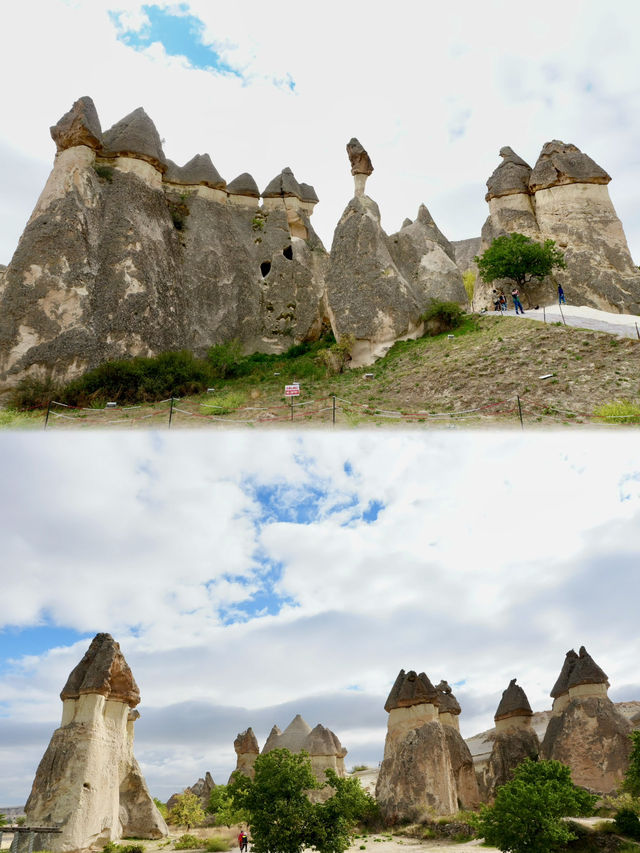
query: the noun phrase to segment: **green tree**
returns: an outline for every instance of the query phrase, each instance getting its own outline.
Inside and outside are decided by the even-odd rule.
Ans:
[[[623,789],[635,797],[640,797],[640,731],[633,731],[629,736],[632,742],[632,746],[629,761],[629,765],[624,778]]]
[[[5,814],[0,813],[0,826],[6,825],[8,822]]]
[[[239,775],[228,787],[236,808],[245,809],[251,831],[253,849],[258,853],[300,853],[304,848],[313,847],[320,853],[342,853],[350,844],[356,822],[375,811],[375,803],[361,788],[357,780],[341,779],[332,771],[327,771],[327,785],[333,789],[333,795],[325,803],[312,803],[307,793],[325,787],[316,781],[307,753],[292,754],[287,749],[278,749],[257,757],[255,764],[255,777],[253,781]]]
[[[478,824],[478,830],[488,844],[513,853],[547,853],[575,838],[570,826],[562,817],[591,814],[593,809],[596,797],[572,784],[569,768],[557,761],[533,761],[527,758],[517,769],[512,780],[498,789],[494,805],[482,807]]]
[[[479,270],[480,276],[484,282],[490,283],[500,279],[510,279],[524,290],[527,284],[534,280],[540,281],[550,274],[556,268],[566,268],[563,254],[556,246],[554,240],[546,240],[542,243],[538,243],[526,236],[518,233],[512,233],[495,238],[490,247],[481,255],[474,258]]]
[[[154,796],[153,801],[156,806],[162,817],[166,820],[168,816],[168,809],[165,803],[164,803],[158,798]]]
[[[467,269],[462,275],[464,288],[472,311],[473,309],[473,299],[475,290],[476,276],[475,272],[471,269]]]
[[[245,811],[235,806],[233,797],[225,785],[217,785],[211,792],[206,809],[207,812],[215,816],[215,824],[219,826],[231,826],[237,824],[248,822],[248,817]]]
[[[192,826],[196,826],[202,823],[205,818],[205,813],[200,798],[195,794],[187,790],[180,795],[178,795],[176,803],[169,812],[168,821],[172,824],[178,826],[185,826],[188,831]]]

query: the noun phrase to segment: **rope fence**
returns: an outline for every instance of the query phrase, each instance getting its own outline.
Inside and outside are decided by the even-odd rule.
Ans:
[[[167,429],[207,423],[237,425],[249,427],[300,422],[337,425],[351,425],[354,419],[419,423],[449,423],[475,421],[490,421],[494,424],[504,424],[513,418],[523,430],[526,424],[533,425],[541,422],[558,423],[565,425],[592,425],[615,426],[633,420],[637,415],[598,415],[547,404],[536,403],[518,395],[475,407],[442,411],[425,410],[387,409],[331,395],[322,398],[269,406],[240,406],[234,407],[172,397],[155,403],[148,409],[140,405],[97,408],[74,406],[53,400],[49,403],[44,418],[44,429],[53,429],[57,423],[68,426],[72,423],[77,427],[107,427],[125,424],[132,427],[142,422],[153,421],[153,428],[161,428],[164,421]]]

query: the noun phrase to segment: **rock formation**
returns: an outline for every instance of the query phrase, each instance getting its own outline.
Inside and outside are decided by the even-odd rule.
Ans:
[[[140,716],[134,709],[140,698],[139,690],[118,645],[109,634],[97,634],[81,661],[71,673],[61,693],[63,710],[61,726],[55,732],[37,770],[31,793],[25,808],[28,823],[37,826],[58,826],[63,833],[48,837],[49,850],[57,851],[80,851],[128,836],[157,839],[168,834],[167,828],[150,795],[139,766],[133,754],[134,722]]]
[[[459,727],[459,716],[461,712],[461,708],[447,681],[443,680],[436,687],[438,698],[438,720],[444,727],[450,759],[455,780],[458,800],[466,808],[474,808],[480,802],[480,795],[472,757],[469,748],[460,734]]]
[[[479,798],[470,753],[455,726],[448,722],[443,725],[438,718],[439,694],[425,674],[401,670],[385,703],[385,709],[389,714],[384,756],[376,787],[376,797],[385,820],[411,819],[426,811],[442,814],[452,814],[460,808],[477,804]],[[455,698],[447,701],[449,709],[443,714],[452,716]],[[443,685],[440,693],[448,696]]]
[[[208,806],[211,792],[217,787],[209,771],[207,771],[204,778],[199,778],[193,785],[186,788],[181,792],[174,793],[167,801],[166,806],[170,811],[178,802],[178,798],[184,793],[191,793],[196,795],[200,800],[204,809]]]
[[[607,186],[611,179],[605,171],[574,145],[554,140],[545,144],[533,169],[508,147],[501,149],[502,162],[487,181],[489,216],[482,230],[482,252],[488,247],[494,238],[506,233],[519,232],[537,241],[552,239],[564,253],[567,269],[554,272],[553,279],[562,284],[569,301],[575,304],[586,304],[603,310],[636,313],[640,312],[640,274],[631,257],[622,226],[610,199]],[[531,302],[543,304],[556,299],[556,281],[528,284],[527,293]],[[491,286],[483,284],[481,289],[488,305]]]
[[[310,757],[312,769],[318,781],[322,783],[326,782],[325,769],[333,769],[341,778],[345,776],[344,758],[348,751],[343,748],[338,738],[331,730],[319,724],[313,730],[298,713],[283,732],[276,726],[274,726],[262,750],[263,755],[274,749],[287,749],[293,753],[298,753],[304,750]]]
[[[382,230],[378,205],[364,193],[364,182],[358,183],[358,178],[366,178],[372,168],[368,157],[356,139],[347,146],[356,183],[356,194],[347,206],[335,230],[326,280],[328,312],[336,338],[350,336],[355,340],[351,352],[353,366],[368,364],[385,353],[396,340],[419,337],[423,331],[422,315],[432,302],[439,300],[467,302],[460,272],[456,265],[453,249],[437,227],[425,206],[419,208],[417,219],[390,237]]]
[[[583,646],[577,654],[572,650],[567,653],[564,664],[551,694],[554,698],[552,713],[541,747],[541,757],[558,760],[570,767],[574,783],[597,793],[610,793],[619,787],[627,767],[631,744],[628,736],[632,725],[614,706],[607,694],[609,684],[606,674],[593,660]]]
[[[481,787],[485,798],[492,800],[497,788],[509,781],[518,765],[527,758],[537,759],[540,749],[538,737],[531,725],[532,710],[524,691],[513,678],[503,694],[494,718],[496,725],[492,751],[483,777]]]
[[[103,133],[92,99],[84,97],[50,130],[57,149],[53,170],[4,275],[0,296],[0,391],[28,375],[65,381],[106,360],[187,348],[202,356],[209,346],[237,337],[248,351],[281,351],[298,342],[318,337],[327,314],[324,305],[324,274],[328,256],[308,220],[318,199],[312,187],[298,184],[290,170],[285,169],[267,195],[262,209],[255,181],[246,172],[227,185],[207,154],[196,155],[182,168],[166,160],[157,130],[143,109],[138,109]]]
[[[234,773],[240,773],[254,779],[254,768],[255,760],[259,752],[259,747],[257,739],[251,726],[243,732],[238,734],[234,742],[234,747],[237,757],[237,763]]]
[[[353,137],[347,144],[346,148],[351,166],[351,173],[354,177],[354,193],[356,197],[364,195],[367,178],[371,175],[374,169],[369,156],[367,152],[357,138]]]

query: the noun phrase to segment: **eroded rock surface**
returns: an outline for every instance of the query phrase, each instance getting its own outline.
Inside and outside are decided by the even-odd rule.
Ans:
[[[166,825],[153,802],[133,752],[134,724],[139,715],[133,708],[139,700],[138,688],[117,644],[109,634],[98,634],[80,663],[72,672],[62,692],[63,712],[61,726],[55,731],[37,770],[31,793],[25,808],[28,823],[37,826],[57,826],[63,830],[60,834],[35,839],[36,846],[46,838],[49,849],[56,851],[80,851],[128,836],[160,839],[168,834]]]

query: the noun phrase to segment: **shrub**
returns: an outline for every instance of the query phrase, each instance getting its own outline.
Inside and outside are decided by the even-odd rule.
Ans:
[[[229,840],[221,837],[211,837],[206,844],[205,850],[209,853],[223,853],[231,848],[232,844]]]
[[[204,842],[195,836],[190,834],[183,834],[174,842],[174,848],[178,850],[203,848]]]
[[[620,833],[636,840],[640,840],[640,820],[635,812],[630,809],[622,809],[615,814],[614,820],[616,827]]]
[[[420,319],[424,324],[425,331],[424,332],[425,336],[435,336],[451,330],[461,325],[464,313],[461,307],[456,302],[444,302],[440,301],[434,303],[421,315]]]
[[[39,408],[46,408],[51,400],[54,399],[61,394],[61,388],[55,384],[51,378],[43,379],[39,379],[31,377],[27,377],[20,382],[12,391],[9,396],[9,406],[16,409],[25,410]]]
[[[94,165],[93,167],[95,172],[99,178],[108,182],[111,183],[113,179],[114,168],[109,166]]]
[[[352,773],[369,770],[368,769],[370,768],[366,765],[362,764],[363,765],[355,765],[352,769]]]
[[[162,817],[166,820],[168,813],[168,809],[165,803],[155,797],[154,796],[153,801],[156,806]]]
[[[629,401],[617,401],[608,403],[602,405],[596,409],[595,414],[598,418],[602,418],[605,422],[621,424],[630,423],[640,423],[640,406],[634,404]]]
[[[223,343],[215,345],[210,348],[207,353],[207,361],[211,368],[213,376],[220,379],[224,379],[238,374],[238,370],[241,363],[244,359],[242,343],[238,340],[234,339]]]

